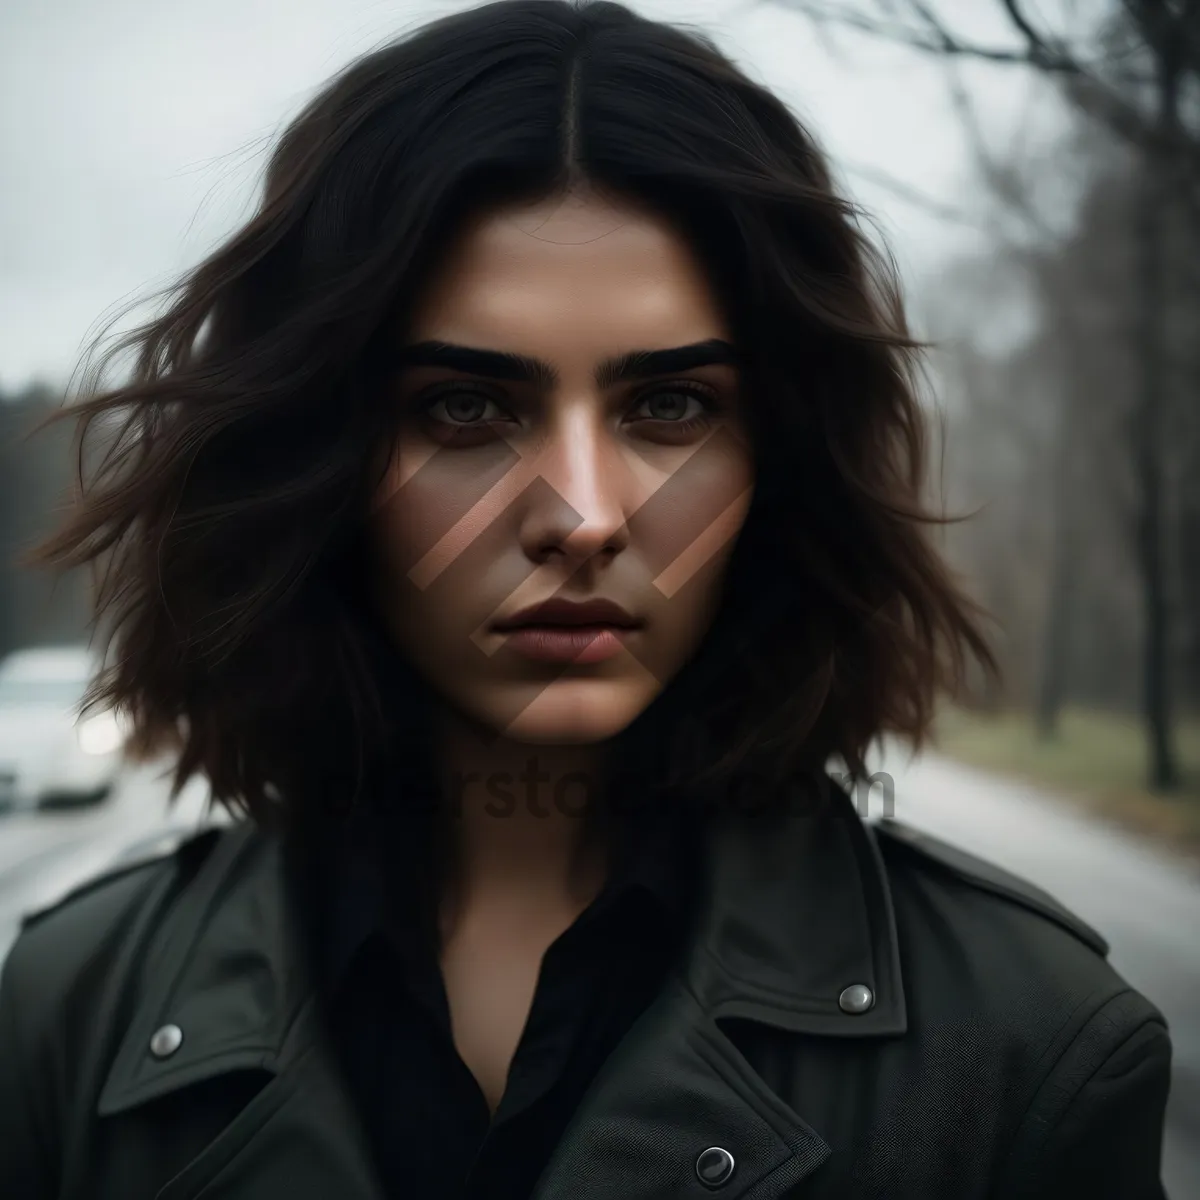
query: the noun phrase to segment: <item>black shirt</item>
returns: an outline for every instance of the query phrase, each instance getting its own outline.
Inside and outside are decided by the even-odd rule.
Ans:
[[[434,941],[413,923],[401,934],[386,916],[397,901],[388,885],[386,835],[364,816],[344,823],[326,840],[317,867],[301,875],[330,1038],[374,1154],[380,1180],[388,1197],[430,1200],[526,1200],[596,1072],[658,990],[683,941],[693,900],[694,841],[677,819],[640,820],[622,832],[610,877],[598,898],[546,951],[531,1008],[494,1119],[474,1075],[458,1055],[452,1038],[449,1008]]]

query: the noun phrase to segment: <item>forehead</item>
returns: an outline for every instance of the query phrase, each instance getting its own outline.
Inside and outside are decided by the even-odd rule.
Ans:
[[[495,210],[474,219],[458,234],[431,280],[414,315],[413,340],[433,338],[495,348],[526,348],[545,357],[611,353],[614,349],[678,345],[727,335],[726,325],[704,267],[688,243],[664,218],[632,204],[574,195]]]

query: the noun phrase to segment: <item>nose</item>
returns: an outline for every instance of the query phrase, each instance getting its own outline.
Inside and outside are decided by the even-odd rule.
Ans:
[[[553,424],[531,464],[537,480],[526,492],[528,503],[522,524],[521,541],[527,557],[539,564],[559,557],[573,566],[595,559],[611,559],[629,544],[627,501],[631,474],[614,436],[605,428],[604,415],[591,406],[580,406],[562,414]]]

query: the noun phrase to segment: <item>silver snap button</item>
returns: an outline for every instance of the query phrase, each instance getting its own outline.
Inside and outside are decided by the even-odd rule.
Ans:
[[[696,1159],[696,1173],[701,1182],[707,1187],[716,1188],[724,1186],[733,1175],[735,1164],[734,1158],[726,1149],[719,1147],[711,1147],[704,1150]]]
[[[177,1051],[183,1040],[183,1033],[179,1026],[172,1024],[167,1024],[155,1031],[150,1040],[150,1051],[156,1058],[165,1058]]]
[[[844,989],[839,996],[838,1003],[842,1011],[852,1014],[862,1014],[874,1006],[874,995],[871,989],[863,984],[852,984]]]

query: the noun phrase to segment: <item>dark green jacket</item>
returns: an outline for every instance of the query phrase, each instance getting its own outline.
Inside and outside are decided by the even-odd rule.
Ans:
[[[1162,1015],[1107,965],[1104,939],[1037,889],[983,862],[895,823],[864,824],[848,804],[841,816],[773,821],[725,816],[709,826],[704,899],[689,950],[679,968],[594,1081],[536,1189],[536,1200],[663,1200],[718,1195],[724,1200],[950,1200],[1087,1197],[1091,1200],[1154,1200],[1163,1196],[1158,1170],[1171,1047]],[[0,994],[0,1195],[9,1200],[383,1200],[358,1124],[323,1037],[274,839],[245,825],[193,839],[168,856],[115,873],[27,923],[6,964]],[[714,1189],[698,1178],[696,1161],[713,1146],[733,1156],[732,1176]]]

